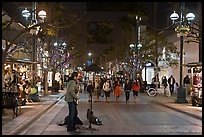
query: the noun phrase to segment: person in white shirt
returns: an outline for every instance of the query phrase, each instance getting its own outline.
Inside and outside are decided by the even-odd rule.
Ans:
[[[108,79],[104,82],[103,86],[103,90],[105,94],[105,98],[106,102],[110,103],[109,102],[110,92],[111,88],[109,79]]]

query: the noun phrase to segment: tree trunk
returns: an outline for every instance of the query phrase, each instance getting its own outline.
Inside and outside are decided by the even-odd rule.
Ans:
[[[45,96],[48,95],[48,69],[46,69],[44,75],[44,94]]]
[[[142,76],[142,70],[140,70],[139,73],[139,77],[138,78],[140,82],[140,92],[144,92],[145,86],[144,88],[144,84]]]
[[[55,78],[56,70],[53,69],[52,78],[52,90],[54,93],[53,88],[55,82]]]

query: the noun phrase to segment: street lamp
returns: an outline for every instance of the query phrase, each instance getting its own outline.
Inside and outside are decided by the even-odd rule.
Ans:
[[[63,54],[64,53],[67,46],[68,45],[64,42],[55,42],[54,45],[54,49],[60,50],[58,51]]]
[[[91,65],[93,63],[92,54],[93,53],[89,52],[88,55],[89,56],[88,65]]]
[[[132,64],[135,69],[136,67],[136,72],[137,70],[137,66],[139,62],[139,58],[138,60],[139,56],[138,54],[140,53],[138,52],[142,46],[142,45],[140,42],[136,47],[136,45],[131,43],[129,46],[131,51],[132,51],[133,55],[132,56],[132,63],[134,64]],[[132,78],[134,79],[134,74],[132,74]]]
[[[134,45],[133,43],[129,45],[130,48],[133,54],[132,58],[132,62],[135,69],[136,66],[136,71],[132,71],[135,72],[136,72],[136,77],[137,75],[137,64],[139,64],[139,57],[138,53],[139,55],[138,49],[139,51],[142,46],[140,38],[141,38],[141,28],[139,24],[140,20],[141,22],[141,16],[140,18],[137,14],[135,17],[136,21],[135,28],[135,41]],[[133,80],[134,78],[134,74],[132,74]]]
[[[35,35],[37,35],[39,30],[39,27],[33,27],[35,28],[31,28],[30,32],[33,36],[33,40],[32,53],[32,69],[33,73],[32,84],[33,87],[36,87],[36,83],[35,79],[37,64],[36,65],[37,61],[37,53],[36,49],[37,51],[36,44]],[[32,12],[30,13],[28,9],[26,7],[22,12],[22,16],[26,18],[26,21],[30,16],[31,15],[31,24],[27,27],[32,27],[37,24],[38,24],[36,14],[36,2],[33,2],[32,5]],[[42,23],[46,17],[46,12],[42,10],[38,13],[39,21]]]
[[[183,79],[182,75],[183,71],[182,73],[183,67],[183,44],[184,42],[183,37],[188,35],[187,34],[190,32],[190,25],[194,19],[195,17],[196,16],[192,13],[188,13],[186,16],[186,18],[183,14],[185,6],[184,4],[186,3],[182,2],[181,3],[180,20],[178,21],[179,25],[175,28],[176,33],[177,31],[177,36],[181,37],[180,38],[180,83],[179,87],[177,91],[177,98],[175,102],[178,103],[188,103],[187,99],[186,98],[186,92],[184,88],[183,89],[183,84],[182,79]],[[178,18],[179,20],[179,15],[174,11],[174,13],[172,13],[170,17],[174,24],[177,22],[175,22]]]
[[[138,47],[138,44],[140,47],[139,43],[140,45],[140,34],[141,30],[139,22],[141,21],[141,17],[140,17],[136,15],[135,20],[136,18],[136,25],[135,34],[137,34],[135,38],[136,38],[135,41],[136,39],[135,43]]]

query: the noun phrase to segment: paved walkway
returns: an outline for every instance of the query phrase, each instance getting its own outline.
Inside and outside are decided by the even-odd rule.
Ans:
[[[3,114],[2,115],[2,135],[9,135],[15,133],[17,133],[18,130],[22,129],[28,125],[29,125],[29,123],[36,119],[45,112],[56,103],[59,99],[63,97],[64,95],[63,91],[57,94],[45,96],[40,96],[40,102],[26,103],[26,105],[25,106],[21,106],[21,114],[16,117],[13,120],[13,113],[11,109],[5,109]]]
[[[12,115],[10,110],[6,110],[4,115],[2,117],[2,134],[5,135],[18,134],[17,130],[25,128],[25,126],[29,125],[29,123],[36,119],[47,110],[57,102],[57,100],[58,100],[64,96],[64,91],[61,91],[59,94],[40,97],[41,102],[36,102],[25,105],[27,106],[22,106],[22,114],[17,117],[13,119],[12,120]],[[167,97],[162,94],[159,94],[155,97],[150,97],[145,94],[147,93],[140,93],[138,98],[143,98],[154,102],[167,107],[186,114],[198,119],[202,119],[202,107],[197,107],[193,106],[189,103],[179,104],[175,103],[176,97],[176,95],[170,96],[172,97]],[[87,93],[82,93],[80,94],[81,98],[81,101],[87,101],[88,97]],[[112,101],[115,101],[115,98],[112,98]],[[189,96],[188,98],[187,96],[187,100],[190,100]],[[121,101],[125,100],[121,97]]]

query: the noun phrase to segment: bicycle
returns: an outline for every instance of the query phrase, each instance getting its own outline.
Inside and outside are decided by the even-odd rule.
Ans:
[[[13,119],[16,115],[16,117],[21,114],[21,100],[19,96],[21,94],[17,92],[14,92],[15,89],[14,85],[9,86],[11,87],[7,87],[3,89],[5,90],[1,93],[3,94],[2,99],[2,107],[5,108],[12,109],[13,113]]]
[[[156,85],[152,84],[151,84],[149,89],[146,91],[148,96],[155,97],[153,96],[157,96],[158,92],[156,89]],[[168,89],[164,87],[164,94],[168,97],[172,96],[171,95],[170,91],[168,90],[166,90]]]

